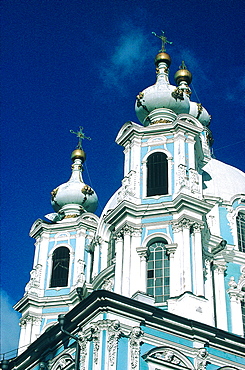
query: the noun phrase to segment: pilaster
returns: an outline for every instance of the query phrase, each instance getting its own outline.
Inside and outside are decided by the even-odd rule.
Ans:
[[[215,292],[216,312],[216,319],[217,327],[224,330],[227,330],[227,316],[226,311],[227,311],[226,307],[225,292],[224,277],[224,273],[226,270],[226,263],[223,261],[214,261],[213,263],[214,285]]]

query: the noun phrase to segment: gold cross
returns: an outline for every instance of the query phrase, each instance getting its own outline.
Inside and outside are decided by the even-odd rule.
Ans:
[[[161,39],[162,43],[162,47],[160,51],[159,49],[159,52],[164,52],[166,51],[165,46],[166,43],[172,44],[172,42],[168,41],[166,37],[165,35],[164,37],[164,31],[160,31],[162,32],[162,35],[158,35],[154,32],[152,32],[153,35]]]
[[[83,132],[83,127],[81,126],[79,126],[79,130],[80,131],[76,132],[72,130],[70,130],[71,133],[76,134],[76,135],[79,139],[77,147],[78,149],[82,149],[82,140],[85,139],[91,140],[91,138],[86,136],[85,135]]]

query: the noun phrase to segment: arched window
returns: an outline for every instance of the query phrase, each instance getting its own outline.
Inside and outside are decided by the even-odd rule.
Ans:
[[[168,194],[168,163],[166,154],[161,152],[157,152],[150,155],[147,160],[147,196],[162,195]]]
[[[107,266],[108,266],[112,265],[115,255],[115,237],[113,231],[110,236],[110,238],[108,244],[107,261]]]
[[[243,212],[239,211],[236,219],[237,227],[238,245],[239,251],[244,252],[245,252],[245,212]]]
[[[156,242],[149,246],[149,255],[147,267],[147,293],[155,297],[155,302],[157,303],[166,301],[169,297],[170,293],[170,273],[169,258],[166,252],[165,244],[162,242]]]
[[[52,257],[52,271],[51,278],[50,287],[64,287],[68,285],[69,264],[70,260],[70,253],[68,248],[66,247],[59,247],[54,250]]]

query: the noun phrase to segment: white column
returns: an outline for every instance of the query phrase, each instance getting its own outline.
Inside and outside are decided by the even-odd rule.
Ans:
[[[123,238],[121,233],[117,233],[119,234],[116,234],[116,240],[115,251],[116,255],[115,272],[115,277],[114,292],[120,294],[122,293],[122,272],[123,248]]]
[[[214,266],[213,264],[214,270],[213,272],[214,276],[214,281],[215,297],[216,317],[217,327],[224,330],[227,330],[227,320],[226,307],[225,292],[224,277],[224,273],[226,269],[226,263],[222,261],[214,261]]]
[[[138,289],[140,292],[147,293],[147,254],[147,250],[144,248],[139,247],[138,249],[137,247],[137,253],[140,259],[140,267],[139,284]]]
[[[122,277],[123,275],[122,284],[122,294],[129,297],[130,295],[130,274],[131,254],[131,228],[126,225],[123,230],[124,234],[123,254],[123,272]]]
[[[232,333],[243,336],[244,335],[243,330],[243,324],[241,306],[241,298],[238,292],[230,291],[229,292],[231,308],[231,313],[232,329]]]
[[[174,297],[176,294],[176,286],[178,283],[178,277],[176,271],[175,265],[175,261],[174,256],[177,248],[177,244],[169,244],[165,245],[167,252],[168,256],[169,254],[170,268],[170,297]],[[176,278],[177,276],[177,280]]]
[[[124,162],[124,176],[126,176],[130,170],[130,162],[129,158],[130,154],[130,145],[131,144],[127,143],[124,150],[125,159]]]
[[[141,264],[140,257],[137,252],[137,248],[139,248],[141,244],[141,229],[134,228],[132,233],[131,240],[131,256],[130,277],[130,296],[131,296],[135,293],[140,290],[141,292],[141,276],[140,278],[141,270],[140,272]]]
[[[175,252],[173,256],[172,255],[173,259],[174,271],[170,272],[171,276],[170,281],[172,276],[171,289],[171,296],[179,296],[184,291],[183,288],[183,257],[184,253],[183,248],[183,244],[182,225],[177,222],[172,222],[172,228],[174,235],[174,240],[175,244],[177,247]]]
[[[32,327],[31,338],[31,342],[34,342],[37,338],[40,333],[40,326],[42,321],[41,317],[34,317],[33,315],[32,320]]]
[[[20,328],[21,326],[20,332],[19,347],[18,351],[18,355],[25,351],[26,347],[23,346],[27,346],[26,339],[26,328],[27,324],[25,319],[21,319],[20,322]]]
[[[89,283],[90,283],[91,271],[91,264],[92,258],[91,259],[91,254],[90,250],[87,254],[87,258],[86,273],[86,282]]]
[[[102,238],[98,237],[92,242],[93,244],[94,253],[93,270],[92,277],[95,278],[93,277],[97,276],[100,271],[99,270],[99,265],[100,253],[101,243],[101,239]]]
[[[244,298],[244,292],[242,292],[237,288],[237,284],[233,276],[230,278],[229,285],[230,287],[227,292],[228,292],[230,298],[231,314],[232,333],[243,336],[244,335],[243,330],[243,320],[242,315],[241,302]]]
[[[205,260],[205,280],[204,284],[205,290],[205,298],[207,298],[209,302],[210,318],[211,322],[210,325],[215,325],[215,321],[214,302],[214,295],[212,279],[211,262],[211,261],[210,257],[206,257]]]
[[[181,222],[183,229],[183,264],[184,262],[183,269],[183,290],[184,292],[188,291],[192,291],[191,270],[190,248],[190,227],[191,225],[190,220],[184,218]]]
[[[192,226],[194,235],[193,256],[193,283],[194,289],[193,293],[197,295],[204,296],[204,288],[203,267],[203,260],[202,251],[201,230],[201,225],[197,223],[196,223]]]
[[[74,285],[78,282],[77,281],[81,280],[81,261],[85,262],[84,261],[84,257],[85,237],[85,230],[83,229],[79,231],[78,231],[76,235],[76,246],[75,250],[74,269],[74,273],[73,278],[72,285]]]
[[[107,262],[108,246],[108,242],[107,242],[103,240],[102,239],[101,248],[101,271],[105,269],[107,266]]]

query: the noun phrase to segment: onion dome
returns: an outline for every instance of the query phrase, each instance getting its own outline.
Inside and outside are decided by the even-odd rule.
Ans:
[[[189,113],[189,97],[184,90],[170,84],[168,79],[169,71],[169,67],[171,63],[171,58],[165,51],[165,45],[168,41],[164,35],[158,36],[154,33],[153,34],[162,40],[162,48],[157,55],[155,59],[157,79],[155,84],[145,89],[137,95],[135,106],[136,114],[140,122],[147,126],[150,124],[172,122],[179,113]]]
[[[208,126],[210,123],[211,117],[207,111],[202,105],[201,103],[191,102],[190,103],[190,109],[189,114],[193,116],[198,119],[200,123],[201,123],[205,126]]]
[[[78,217],[81,213],[86,212],[95,212],[98,204],[98,199],[96,194],[94,190],[88,185],[84,183],[82,176],[82,164],[84,163],[86,156],[81,146],[81,139],[86,138],[82,132],[82,128],[80,128],[80,131],[76,133],[77,132],[70,131],[76,134],[79,138],[79,143],[78,148],[73,151],[71,155],[71,158],[73,162],[72,167],[72,173],[70,178],[67,183],[62,184],[56,188],[51,192],[51,203],[55,212],[61,213],[65,215],[65,218],[69,218]]]
[[[176,72],[174,77],[179,89],[183,90],[189,97],[191,94],[191,90],[189,86],[192,80],[192,75],[190,71],[187,68],[183,60],[182,63],[177,72]],[[191,102],[190,100],[190,105],[189,114],[190,114],[199,120],[199,122],[203,124],[204,126],[208,126],[210,122],[211,118],[211,117],[207,111],[202,105],[201,103]]]

